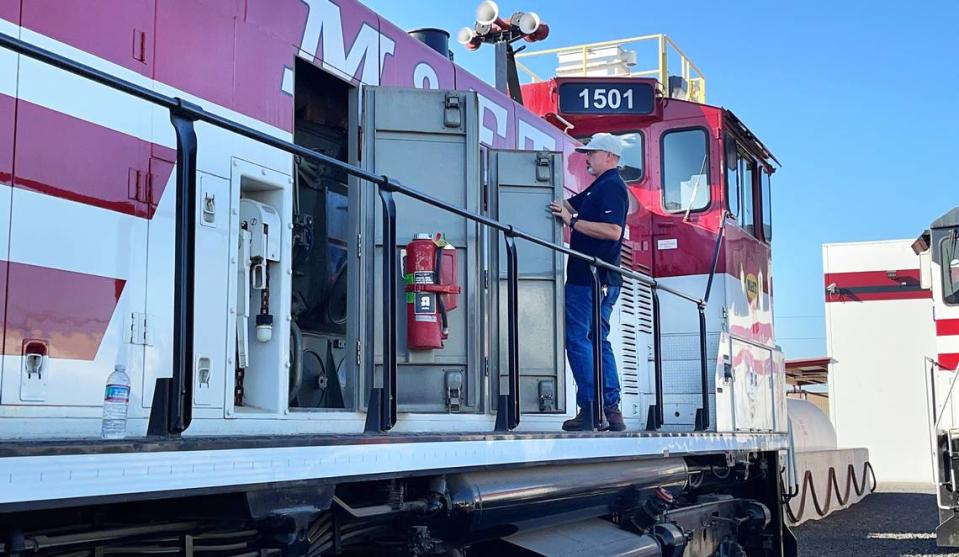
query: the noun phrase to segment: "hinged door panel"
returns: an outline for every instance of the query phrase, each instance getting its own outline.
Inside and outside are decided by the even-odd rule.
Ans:
[[[12,201],[15,208],[10,225],[10,261],[8,269],[8,305],[6,314],[4,403],[61,406],[102,406],[105,381],[116,363],[125,363],[132,382],[130,416],[136,418],[141,394],[139,380],[143,363],[143,342],[131,342],[136,315],[145,313],[146,253],[148,224],[145,219],[15,187]]]
[[[19,64],[19,55],[3,48],[0,52],[0,222],[9,223],[11,216],[12,182],[16,112],[17,79]],[[0,226],[0,386],[3,382],[4,354],[4,342],[7,272],[9,253],[9,226]],[[18,2],[0,2],[0,30],[15,37],[19,37],[19,28],[3,19],[13,21],[18,20],[20,7]]]
[[[563,412],[565,397],[564,317],[563,258],[561,253],[517,239],[519,286],[518,307],[521,411],[526,412]],[[522,151],[491,151],[489,169],[491,196],[491,213],[498,220],[553,243],[563,244],[562,224],[548,212],[547,205],[552,200],[562,198],[563,157],[561,153]],[[492,360],[498,364],[499,384],[505,386],[504,378],[508,375],[507,318],[507,264],[505,242],[502,234],[495,234],[495,272],[499,278],[495,287],[498,310],[492,331],[496,332]]]
[[[480,331],[479,322],[480,269],[477,238],[478,226],[466,219],[396,193],[397,245],[388,248],[398,250],[399,279],[397,283],[398,401],[401,411],[452,412],[478,411],[481,407]],[[364,166],[377,174],[387,176],[457,207],[478,213],[481,201],[477,105],[476,94],[472,92],[370,87],[364,90]],[[417,233],[442,234],[456,250],[456,282],[461,288],[458,307],[448,312],[448,337],[440,350],[412,350],[407,348],[406,295],[402,278],[404,248]],[[382,357],[382,210],[375,188],[363,183],[364,209],[374,218],[364,235],[375,238],[366,261],[368,271],[363,288],[373,305],[365,307],[360,313],[373,319],[365,327],[374,349],[376,376],[380,376]]]

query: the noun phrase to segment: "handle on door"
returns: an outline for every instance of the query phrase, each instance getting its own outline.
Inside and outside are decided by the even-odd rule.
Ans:
[[[47,342],[36,340],[30,340],[24,342],[23,356],[28,379],[32,378],[35,373],[38,379],[43,379],[48,352]]]

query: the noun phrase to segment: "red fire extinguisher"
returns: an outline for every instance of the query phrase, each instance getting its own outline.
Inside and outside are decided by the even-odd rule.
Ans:
[[[448,336],[448,312],[456,308],[461,289],[456,283],[456,249],[445,241],[442,235],[438,234],[434,237],[427,233],[417,233],[407,246],[404,266],[405,290],[407,294],[407,339],[408,347],[413,350],[426,350],[443,348],[443,342]]]

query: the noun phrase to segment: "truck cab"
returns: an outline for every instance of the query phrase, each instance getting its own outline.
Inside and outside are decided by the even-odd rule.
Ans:
[[[935,437],[935,452],[933,460],[937,478],[937,501],[940,523],[936,530],[937,545],[944,547],[959,547],[959,491],[956,484],[956,470],[959,465],[959,409],[954,391],[959,365],[959,207],[955,207],[934,221],[912,244],[913,251],[919,256],[922,287],[932,289],[932,313],[935,335],[935,352],[926,358],[924,365],[928,373],[927,380],[930,400],[932,433]]]
[[[947,370],[959,370],[959,207],[955,207],[934,221],[927,230],[922,233],[913,244],[913,249],[921,258],[921,278],[923,286],[932,290],[937,353],[934,358],[940,368]]]

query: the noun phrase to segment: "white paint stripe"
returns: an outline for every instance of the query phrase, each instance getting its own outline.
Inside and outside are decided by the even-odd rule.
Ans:
[[[147,221],[133,216],[18,188],[0,185],[0,198],[8,196],[13,189],[12,201],[15,209],[10,223],[17,240],[10,244],[9,261],[114,278],[142,280],[147,242]]]
[[[167,109],[22,56],[18,95],[24,100],[139,139],[176,149],[176,140]],[[292,134],[278,128],[152,79],[128,69],[25,28],[22,37],[28,42],[133,83],[171,97],[180,97],[209,111],[256,130],[288,141],[292,141]],[[206,124],[198,123],[196,127],[199,143],[198,168],[223,177],[230,177],[229,162],[233,156],[253,161],[285,174],[290,174],[292,155]]]
[[[24,28],[21,38],[25,41],[99,70],[168,96],[179,97],[202,106],[205,110],[232,120],[262,132],[288,140],[292,137],[291,133],[251,117],[147,77],[134,71],[46,36]],[[70,91],[70,95],[76,95],[75,91]],[[53,106],[48,107],[57,110],[61,110]]]
[[[18,98],[145,141],[153,141],[153,122],[166,113],[164,109],[148,102],[29,58],[22,56],[20,72]],[[175,148],[175,140],[162,143],[167,147]]]
[[[676,437],[614,437],[500,440],[408,443],[139,453],[13,457],[0,459],[0,484],[6,484],[0,492],[0,503],[8,503],[176,490],[330,478],[344,479],[352,476],[395,473],[476,466],[492,466],[589,458],[652,457],[696,451],[780,450],[787,447],[785,435],[741,435]]]
[[[947,336],[936,336],[936,345],[938,353],[959,353],[959,335],[951,335]]]

